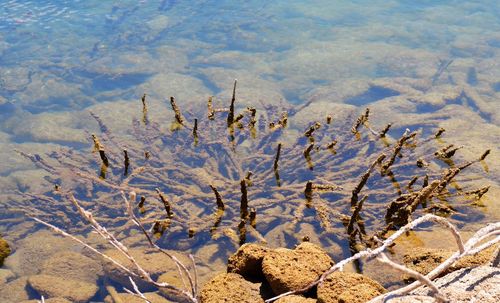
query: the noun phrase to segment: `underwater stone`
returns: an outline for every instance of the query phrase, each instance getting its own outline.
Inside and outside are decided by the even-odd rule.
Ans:
[[[0,302],[6,302],[6,303],[10,302],[14,303],[16,302],[20,302],[24,300],[28,300],[30,297],[30,293],[27,289],[27,277],[22,277],[3,285],[0,289]]]
[[[122,302],[131,303],[142,303],[146,302],[142,299],[134,295],[126,293],[120,293],[116,294],[116,299],[118,299],[122,301]],[[169,303],[172,302],[168,300],[156,293],[144,293],[144,294],[148,300],[152,303]],[[109,295],[104,298],[104,302],[107,303],[118,303],[121,302],[114,299],[114,298]]]
[[[8,281],[15,277],[15,274],[11,271],[7,269],[4,269],[0,268],[0,285],[7,283],[7,281]]]
[[[35,275],[29,277],[28,280],[29,285],[39,293],[45,297],[62,297],[76,303],[80,302],[82,303],[87,302],[95,295],[99,288],[95,284],[59,276],[45,275]]]
[[[415,247],[403,256],[403,262],[407,267],[416,271],[424,275],[426,275],[440,264],[453,255],[456,251],[444,249],[436,249],[424,247]],[[444,273],[447,273],[458,270],[463,268],[474,267],[486,264],[491,261],[496,247],[495,246],[482,251],[478,254],[464,257],[459,260]]]
[[[70,303],[72,302],[64,298],[60,298],[56,297],[54,298],[44,299],[44,302],[47,303]],[[41,301],[37,300],[29,300],[20,302],[18,303],[38,303]]]
[[[75,252],[62,251],[55,254],[46,261],[42,266],[41,273],[54,276],[61,276],[67,278],[84,281],[91,283],[95,283],[97,280],[103,273],[102,267],[100,263],[79,253]]]
[[[70,250],[74,245],[73,240],[55,236],[49,231],[43,230],[32,234],[24,239],[16,243],[17,249],[9,258],[5,260],[5,266],[14,272],[17,276],[26,276],[36,274],[40,271],[42,264],[54,254],[59,251]]]
[[[280,294],[288,291],[302,288],[316,280],[320,275],[334,264],[334,263],[327,253],[318,246],[308,242],[304,242],[299,245],[293,250],[282,248],[276,249],[267,253],[262,262],[262,269],[265,276],[275,294]]]
[[[166,255],[158,252],[150,253],[138,248],[133,248],[128,251],[144,269],[154,277],[157,277],[164,273],[172,274],[172,273],[177,272],[177,268],[174,262]],[[129,274],[118,268],[112,263],[106,260],[103,260],[103,268],[106,276],[112,280],[128,288],[132,287],[128,279]],[[120,252],[116,250],[108,250],[103,253],[129,268],[133,268],[134,265]],[[136,282],[138,286],[142,291],[153,290],[154,288],[151,284],[141,280],[137,280]],[[187,256],[174,253],[183,264],[190,264],[191,262]]]

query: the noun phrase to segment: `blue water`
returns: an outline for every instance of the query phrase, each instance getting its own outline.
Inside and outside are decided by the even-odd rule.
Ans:
[[[130,125],[125,104],[137,105],[143,93],[159,103],[174,95],[183,104],[189,104],[194,111],[205,108],[206,97],[213,95],[225,101],[229,98],[233,79],[239,79],[239,97],[248,104],[259,101],[271,103],[283,100],[296,104],[314,100],[364,107],[398,96],[411,100],[416,89],[423,94],[430,92],[442,93],[456,87],[468,87],[476,92],[488,106],[483,108],[467,98],[455,97],[447,105],[462,105],[469,113],[476,113],[494,135],[500,121],[500,1],[443,1],[369,0],[347,1],[315,0],[270,1],[188,0],[129,0],[125,1],[75,0],[0,0],[0,199],[14,203],[12,192],[36,189],[37,178],[43,178],[28,161],[12,153],[16,149],[43,153],[61,147],[84,149],[90,146],[84,130],[97,128],[89,122],[87,110],[115,104],[112,124]],[[414,106],[421,115],[436,112],[443,104],[426,102]],[[379,80],[395,83],[409,83],[407,90],[366,84]],[[479,220],[498,217],[495,213],[496,208],[486,208],[484,217],[478,216]],[[499,171],[491,167],[491,181],[498,190]],[[16,226],[0,222],[0,234]],[[401,113],[408,113],[412,108],[394,103]],[[407,127],[401,123],[393,128],[403,131]],[[471,137],[457,137],[463,144]],[[423,121],[414,127],[425,125],[428,121]],[[472,129],[474,125],[466,125],[463,129]],[[392,117],[383,117],[392,123]]]
[[[5,100],[31,112],[43,112],[57,102],[57,110],[82,109],[92,102],[120,98],[131,99],[141,94],[133,89],[159,72],[178,73],[200,81],[209,93],[216,94],[227,87],[227,83],[216,80],[212,72],[215,68],[226,69],[236,76],[244,72],[250,79],[267,81],[276,93],[293,102],[303,102],[311,90],[344,79],[372,78],[391,76],[416,76],[420,67],[430,64],[435,66],[440,58],[466,58],[471,60],[494,56],[500,43],[498,36],[500,7],[497,1],[466,2],[462,1],[385,1],[196,1],[13,1],[3,1],[0,10],[0,69],[0,94]],[[49,94],[37,101],[37,96],[27,95],[25,91],[36,77],[44,78],[41,83],[51,80],[79,88],[74,92],[63,94],[62,99]],[[398,62],[393,56],[399,54],[409,62]],[[175,52],[166,54],[158,51],[165,47]],[[113,93],[100,96],[104,91]],[[78,99],[70,104],[69,99]]]

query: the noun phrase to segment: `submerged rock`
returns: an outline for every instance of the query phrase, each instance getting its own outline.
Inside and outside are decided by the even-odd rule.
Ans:
[[[5,303],[17,303],[30,298],[30,292],[27,286],[27,277],[22,277],[1,286],[0,289],[0,302]]]
[[[266,279],[269,283],[274,293],[278,294],[304,287],[317,279],[320,275],[334,264],[334,263],[327,253],[318,246],[312,243],[304,242],[292,250],[283,248],[273,250],[266,254],[262,262],[262,269]]]
[[[15,251],[5,262],[5,266],[19,276],[26,276],[36,274],[40,271],[42,264],[54,254],[59,251],[67,250],[74,246],[74,242],[72,240],[59,237],[48,231],[43,230],[32,234],[24,239],[15,243],[18,247]]]
[[[0,237],[0,266],[2,266],[5,258],[10,255],[11,251],[11,250],[8,244],[4,239]]]
[[[7,283],[7,281],[8,281],[15,277],[15,275],[11,270],[5,269],[1,269],[0,267],[0,285]]]
[[[174,262],[166,255],[158,252],[148,253],[141,249],[129,249],[130,253],[136,260],[154,279],[163,274],[170,274],[177,273],[178,270]],[[109,261],[105,260],[103,262],[103,267],[105,275],[114,281],[128,288],[132,287],[129,281],[128,274]],[[129,268],[134,268],[134,266],[123,254],[116,250],[109,250],[104,253]],[[141,290],[146,291],[155,289],[149,283],[136,279],[136,283]],[[179,260],[184,264],[190,264],[189,258],[185,256],[178,256]],[[173,281],[169,281],[170,284]]]
[[[443,249],[436,249],[421,247],[417,247],[403,256],[403,261],[407,267],[425,275],[434,269],[455,253],[455,251]],[[443,274],[445,274],[459,269],[483,265],[489,262],[492,258],[496,247],[494,246],[475,255],[471,256],[467,256],[460,259]]]
[[[98,288],[95,284],[59,276],[43,275],[35,275],[28,278],[28,282],[31,287],[36,290],[39,294],[49,298],[52,297],[61,297],[76,303],[79,302],[83,303],[88,301],[98,292]]]
[[[130,303],[142,303],[146,302],[142,299],[135,296],[131,294],[125,293],[118,293],[113,296],[113,297],[110,295],[106,296],[104,300],[105,303],[119,303],[123,302]],[[156,293],[144,293],[144,294],[148,300],[152,303],[169,303],[172,301],[170,301]],[[122,301],[117,301],[120,300]]]
[[[221,273],[213,278],[213,279],[203,286],[200,292],[200,303],[217,303],[221,302],[230,303],[263,303],[264,301],[260,296],[259,292],[260,284],[257,284],[246,281],[242,276],[234,273]]]
[[[78,253],[69,251],[63,251],[55,254],[46,261],[42,266],[41,273],[46,275],[59,276],[76,280],[79,280],[91,283],[95,283],[99,277],[103,272],[102,267],[100,263],[90,258]]]
[[[44,300],[45,303],[70,303],[72,302],[64,298],[60,298],[56,297],[55,298],[51,298],[45,299]],[[41,301],[39,300],[26,300],[19,303],[38,303]]]
[[[366,302],[375,297],[385,292],[385,288],[375,281],[370,278],[360,274],[343,272],[334,272],[325,279],[324,283],[318,286],[317,295],[318,299],[318,303],[361,303]]]

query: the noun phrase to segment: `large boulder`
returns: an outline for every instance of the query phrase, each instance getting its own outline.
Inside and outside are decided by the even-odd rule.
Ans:
[[[35,275],[28,278],[29,285],[41,295],[48,298],[55,297],[61,297],[67,299],[72,302],[78,303],[79,302],[83,303],[87,302],[97,293],[98,289],[95,283],[91,283],[67,278],[63,276],[41,275]]]
[[[229,303],[263,303],[264,301],[261,297],[259,292],[260,284],[257,284],[246,281],[242,276],[234,273],[221,273],[215,277],[203,286],[200,292],[200,303],[218,303],[222,302]]]
[[[251,243],[249,243],[241,246],[228,260],[227,271],[231,273],[236,273],[241,275],[245,278],[251,280],[263,277],[262,266],[262,261],[264,257],[270,250],[270,249],[263,246]]]
[[[318,286],[317,293],[317,303],[364,303],[386,291],[384,287],[377,282],[366,276],[356,273],[338,272],[334,272],[326,278],[324,282]]]
[[[318,246],[308,242],[303,242],[293,250],[289,249],[280,248],[273,250],[266,254],[262,262],[262,269],[265,277],[275,294],[280,294],[288,291],[302,288],[319,278],[322,273],[331,267],[334,263],[327,253]]]

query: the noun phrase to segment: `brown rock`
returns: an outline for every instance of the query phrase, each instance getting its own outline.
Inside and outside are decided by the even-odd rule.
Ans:
[[[129,249],[130,253],[136,260],[154,279],[158,278],[161,274],[168,273],[173,274],[177,272],[177,268],[174,262],[169,257],[162,253],[158,252],[153,252],[149,253],[141,249],[136,248],[134,249]],[[103,262],[103,268],[106,276],[128,288],[132,287],[129,281],[128,274],[109,261],[105,260]],[[109,250],[104,253],[129,268],[135,268],[135,266],[121,253],[116,250]],[[156,290],[150,284],[140,280],[134,279],[140,289],[143,291]],[[172,253],[177,256],[179,260],[185,264],[190,264],[191,262],[186,256],[182,256]]]
[[[247,279],[263,277],[262,268],[262,261],[265,255],[270,249],[260,245],[248,243],[241,246],[236,252],[236,253],[229,257],[228,261],[227,270],[229,272],[236,273],[241,275]]]
[[[56,276],[46,275],[35,275],[28,278],[28,284],[41,295],[48,298],[53,297],[60,297],[65,298],[73,302],[88,302],[97,292],[98,288],[95,284]]]
[[[72,303],[72,302],[64,298],[56,298],[58,297],[54,298],[44,299],[44,302],[47,303]],[[39,300],[26,300],[19,303],[38,303],[41,301]]]
[[[348,303],[365,302],[378,295],[386,291],[378,282],[377,282],[363,275],[355,273],[339,272],[335,272],[326,278],[323,284],[319,285],[317,291],[318,303],[338,303],[343,302]]]
[[[6,256],[9,256],[11,252],[10,248],[8,244],[4,239],[0,237],[0,266],[4,265],[3,264],[4,259],[8,257]]]
[[[284,297],[283,297],[275,301],[275,303],[316,303],[317,301],[316,299],[310,298],[306,298],[302,296],[296,295],[289,295]]]
[[[316,280],[320,275],[334,264],[331,258],[319,247],[311,243],[303,242],[293,250],[281,248],[276,249],[266,254],[263,260],[262,265],[263,272],[272,289],[275,294],[285,293],[284,292],[301,288]]]
[[[113,299],[110,295],[106,296],[104,300],[105,303],[142,303],[146,302],[142,299],[135,296],[131,294],[125,293],[119,293],[114,296],[118,300]],[[156,293],[144,293],[144,294],[148,300],[152,303],[171,303],[171,301],[170,301]]]
[[[182,279],[180,277],[178,270],[173,270],[168,272],[161,275],[160,276],[157,280],[157,282],[163,283],[167,283],[176,287],[180,289],[186,289],[183,285]],[[162,295],[166,298],[175,302],[184,302],[182,301],[186,299],[181,295],[176,294],[163,288],[158,289]],[[186,278],[186,282],[189,286],[189,283]]]
[[[222,302],[229,303],[263,303],[264,301],[260,296],[259,291],[260,285],[246,281],[243,277],[238,274],[232,273],[221,273],[216,276],[206,284],[202,288],[200,292],[200,303],[218,303]]]
[[[484,265],[488,263],[493,259],[493,255],[498,246],[499,245],[495,245],[483,251],[482,251],[475,255],[466,256],[459,259],[454,265],[451,271],[454,271],[459,269],[479,266]]]
[[[7,283],[7,282],[15,277],[15,274],[11,271],[7,269],[1,269],[0,267],[0,285]]]
[[[64,277],[70,279],[79,280],[91,283],[95,283],[99,276],[103,274],[102,267],[100,263],[79,253],[68,251],[55,253],[52,257],[51,257],[42,265],[41,274]]]
[[[351,287],[346,290],[339,295],[338,300],[339,303],[358,303],[356,302],[362,303],[367,301],[381,294],[380,288],[369,284],[359,284]]]
[[[17,247],[14,253],[5,260],[5,266],[13,271],[17,276],[27,276],[37,274],[40,270],[43,263],[55,253],[61,251],[68,250],[76,245],[69,239],[54,235],[52,232],[46,230],[42,230],[32,234],[20,241],[16,242]]]
[[[438,249],[423,248],[417,247],[410,252],[409,252],[403,256],[403,262],[407,267],[425,275],[431,271],[448,258],[454,253],[450,250]]]
[[[24,300],[28,300],[30,297],[30,293],[27,287],[27,277],[22,277],[1,286],[0,291],[0,302],[5,303],[16,303]]]
[[[407,253],[403,256],[403,261],[406,266],[422,274],[426,275],[451,256],[456,251],[441,249],[435,249],[422,247],[418,247]],[[473,256],[467,256],[460,259],[446,271],[442,275],[459,269],[483,265],[491,261],[496,247],[494,246]]]

